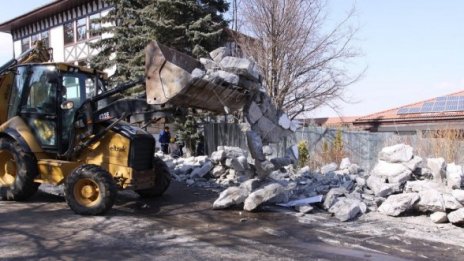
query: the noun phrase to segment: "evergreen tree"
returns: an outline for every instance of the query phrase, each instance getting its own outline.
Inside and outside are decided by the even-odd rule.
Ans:
[[[91,47],[101,49],[100,53],[92,59],[92,66],[101,69],[109,68],[116,65],[116,71],[111,80],[124,81],[137,78],[144,75],[144,49],[150,40],[156,40],[168,46],[197,57],[203,56],[208,52],[220,46],[223,42],[223,30],[228,26],[222,15],[228,10],[228,3],[223,0],[106,0],[114,6],[107,16],[98,20],[103,23],[111,22],[112,26],[100,28],[99,32],[113,34],[111,38],[102,39],[93,44]]]

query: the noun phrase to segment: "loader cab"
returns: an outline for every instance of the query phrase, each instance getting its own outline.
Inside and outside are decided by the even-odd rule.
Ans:
[[[103,85],[102,79],[97,75],[79,69],[79,67],[74,67],[63,64],[34,64],[32,65],[24,65],[16,67],[16,74],[14,84],[10,95],[8,117],[9,119],[16,116],[20,116],[29,127],[44,151],[52,153],[57,153],[62,154],[68,149],[70,136],[76,111],[86,99],[94,96]]]

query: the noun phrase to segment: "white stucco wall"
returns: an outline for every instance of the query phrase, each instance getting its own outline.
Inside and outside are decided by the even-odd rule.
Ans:
[[[19,39],[18,41],[14,41],[13,45],[15,58],[19,56],[19,54],[20,56],[22,52],[21,47],[21,42]]]
[[[64,62],[64,35],[63,26],[59,26],[50,29],[50,45],[53,49],[53,54],[55,63],[56,62]]]

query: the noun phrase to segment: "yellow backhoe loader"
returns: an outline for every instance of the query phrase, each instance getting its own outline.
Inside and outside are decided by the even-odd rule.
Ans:
[[[69,206],[75,213],[83,215],[100,215],[110,210],[120,189],[130,189],[145,197],[160,196],[170,185],[170,173],[165,163],[154,155],[155,141],[152,135],[141,129],[128,124],[125,120],[132,115],[141,115],[146,118],[158,117],[172,112],[176,107],[183,106],[199,108],[215,112],[223,112],[224,107],[235,110],[244,106],[247,95],[243,90],[227,88],[221,85],[194,79],[190,73],[199,65],[198,61],[188,56],[153,42],[146,49],[146,76],[139,81],[126,83],[111,89],[107,89],[106,74],[92,69],[61,63],[50,63],[48,51],[39,41],[35,47],[0,68],[0,199],[23,201],[34,195],[40,184],[64,185],[65,197]],[[112,99],[114,95],[141,84],[146,84],[146,99]]]

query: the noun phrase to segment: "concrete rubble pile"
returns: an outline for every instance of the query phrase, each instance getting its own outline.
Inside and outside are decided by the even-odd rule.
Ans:
[[[286,165],[294,163],[296,159],[294,153],[290,153],[288,157],[276,159],[272,162],[267,160],[263,151],[264,144],[275,143],[279,142],[284,137],[296,131],[297,125],[292,122],[285,113],[277,109],[262,85],[261,78],[257,65],[250,59],[235,57],[233,49],[226,47],[222,47],[215,50],[210,53],[210,58],[201,58],[200,61],[204,68],[196,68],[192,73],[193,81],[208,81],[227,86],[231,88],[239,88],[248,94],[249,98],[244,106],[243,111],[249,125],[243,125],[243,129],[246,134],[248,148],[254,161],[255,170],[261,180],[266,178],[272,171]]]

